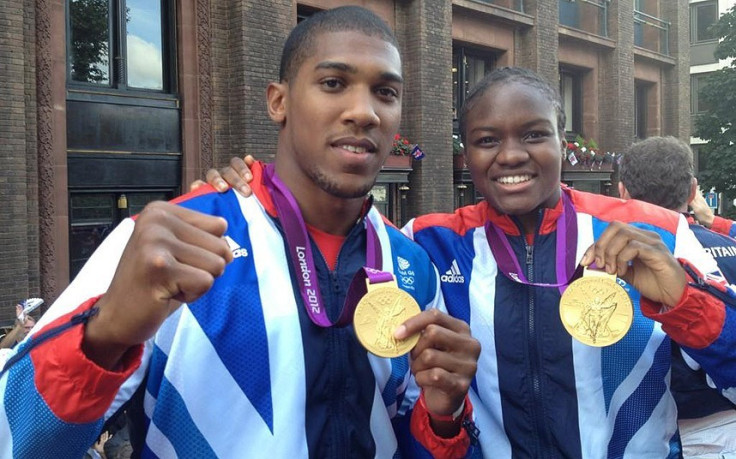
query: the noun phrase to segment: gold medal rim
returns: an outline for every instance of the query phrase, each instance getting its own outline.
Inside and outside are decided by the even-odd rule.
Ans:
[[[414,348],[419,340],[420,335],[419,332],[400,341],[402,350],[406,344],[410,344],[405,351],[398,353],[386,352],[375,349],[375,347],[366,343],[367,337],[363,336],[363,327],[355,325],[353,320],[353,326],[356,336],[363,347],[369,352],[377,356],[385,358],[395,358],[406,354]],[[354,313],[354,318],[361,308],[367,308],[371,296],[383,295],[382,291],[387,289],[396,291],[396,296],[402,296],[409,301],[411,306],[416,313],[411,316],[421,314],[421,309],[415,299],[408,293],[397,287],[385,287],[381,288],[375,288],[369,291],[361,298],[356,307]]]
[[[633,318],[634,314],[632,301],[625,289],[614,280],[610,278],[594,276],[586,276],[573,281],[567,288],[561,297],[560,301],[559,310],[560,319],[567,332],[575,339],[583,344],[593,347],[606,347],[614,344],[621,340],[629,331],[633,322]],[[563,314],[564,310],[573,308],[570,304],[570,300],[564,297],[572,295],[571,289],[579,289],[584,288],[583,285],[589,283],[608,283],[612,289],[622,292],[627,302],[622,306],[626,307],[627,312],[626,317],[626,330],[614,339],[606,340],[595,343],[587,338],[583,337],[570,326],[566,321]]]

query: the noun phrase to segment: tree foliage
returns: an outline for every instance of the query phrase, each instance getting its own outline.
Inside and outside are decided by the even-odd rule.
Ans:
[[[713,25],[713,30],[720,39],[715,52],[716,59],[730,60],[728,66],[713,73],[705,79],[705,85],[700,92],[700,99],[708,109],[696,118],[694,135],[708,142],[699,149],[703,167],[699,174],[699,181],[703,189],[715,188],[717,192],[723,193],[728,203],[736,197],[736,6],[734,6]]]

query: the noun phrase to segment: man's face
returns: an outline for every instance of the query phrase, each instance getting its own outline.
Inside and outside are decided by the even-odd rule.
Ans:
[[[391,147],[392,140],[399,127],[401,112],[402,81],[400,57],[397,48],[382,39],[351,31],[321,33],[316,38],[311,55],[305,59],[291,80],[278,86],[283,90],[283,99],[274,105],[269,92],[269,107],[272,118],[282,124],[277,161],[281,161],[280,175],[299,185],[301,192],[325,193],[338,198],[347,199],[365,196],[370,190]]]
[[[467,115],[467,132],[466,159],[474,184],[492,207],[503,213],[536,220],[536,209],[540,207],[552,207],[558,202],[563,142],[558,133],[556,112],[551,102],[535,88],[521,83],[510,82],[497,84],[489,89]]]
[[[34,318],[29,315],[24,315],[22,322],[23,329],[25,334],[26,334],[35,326],[36,322]],[[18,303],[16,306],[16,317],[20,317],[23,312],[24,308],[23,304]]]
[[[27,316],[24,321],[24,325],[23,323],[24,329],[26,334],[30,332],[33,327],[34,327],[36,322],[34,318],[30,316]]]

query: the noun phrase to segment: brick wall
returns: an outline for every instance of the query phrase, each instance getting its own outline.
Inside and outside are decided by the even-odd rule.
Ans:
[[[635,135],[635,120],[634,116],[635,94],[633,73],[634,69],[634,37],[633,2],[609,2],[609,37],[616,41],[618,46],[603,56],[601,68],[599,75],[599,86],[601,90],[598,111],[601,122],[601,131],[599,143],[612,151],[622,151],[630,145]]]
[[[452,111],[451,107],[452,87],[452,76],[449,70],[452,59],[451,22],[451,3],[444,0],[417,0],[412,2],[397,2],[397,13],[396,30],[402,53],[405,81],[402,132],[423,147],[426,155],[422,161],[414,163],[414,170],[410,175],[410,189],[407,199],[408,204],[407,219],[422,213],[453,211],[452,148]]]
[[[230,131],[228,111],[229,107],[229,84],[230,52],[228,43],[229,31],[230,2],[223,1],[212,4],[210,17],[211,25],[211,33],[212,79],[212,101],[213,105],[212,116],[212,146],[215,165],[220,165],[223,160],[219,159],[225,156],[230,137]]]
[[[219,3],[213,10],[213,68],[215,116],[214,128],[215,144],[214,164],[219,165],[224,164],[234,155],[241,156],[246,152],[267,161],[275,150],[278,129],[268,117],[266,109],[265,92],[268,83],[278,79],[279,60],[284,40],[295,24],[295,11],[291,0],[283,0],[267,2],[247,2],[232,0],[224,7]]]
[[[22,297],[38,295],[43,288],[47,300],[67,284],[63,274],[68,264],[65,151],[64,96],[64,39],[64,0],[4,0],[0,2],[0,159],[3,165],[0,176],[0,322],[11,318],[13,303]],[[196,90],[186,98],[199,97],[199,111],[192,112],[203,132],[192,141],[194,167],[223,164],[232,156],[248,152],[268,160],[276,145],[277,129],[266,115],[265,84],[277,78],[281,45],[295,22],[296,0],[189,0],[187,12],[196,15],[196,31],[180,29],[179,33],[196,34],[193,58],[199,59],[188,81],[198,81]],[[407,216],[436,211],[451,211],[453,204],[451,141],[452,119],[451,106],[452,4],[449,0],[395,0],[393,8],[381,9],[383,15],[394,13],[394,23],[403,56],[406,87],[401,132],[424,147],[428,156],[411,172]],[[633,2],[609,2],[609,34],[616,47],[600,54],[598,73],[598,95],[599,143],[614,151],[626,148],[634,137],[634,97]],[[686,138],[689,130],[688,23],[688,0],[661,0],[659,15],[672,23],[670,50],[676,65],[662,65],[662,132]],[[555,83],[558,78],[558,0],[525,0],[525,11],[534,18],[534,26],[519,26],[508,61],[531,68]],[[333,3],[376,5],[366,2],[329,0]],[[304,4],[317,5],[324,2],[304,0]]]
[[[35,52],[36,48],[35,31],[35,0],[25,0],[24,11],[24,27],[23,31],[24,43],[24,84],[26,151],[27,195],[27,212],[28,224],[26,229],[27,241],[27,255],[28,263],[27,270],[29,297],[40,295],[39,236],[39,229],[37,224],[39,216],[39,207],[37,139],[36,81],[36,63]]]
[[[558,44],[559,0],[530,0],[524,3],[526,12],[535,17],[535,26],[522,31],[520,43],[519,55],[516,61],[518,66],[529,68],[535,71],[552,83],[556,85],[559,79]]]
[[[27,46],[24,35],[26,23],[24,0],[6,0],[0,3],[0,165],[0,200],[2,204],[0,210],[0,323],[13,319],[15,301],[28,295],[31,287],[29,276],[29,254],[35,250],[31,246],[38,241],[33,229],[29,236],[29,227],[35,226],[29,220],[29,209],[34,207],[35,193],[29,193],[29,172],[33,172],[33,155],[28,156],[29,148],[33,146],[32,135],[27,134],[27,124],[33,113],[27,112],[28,102],[33,102],[32,96],[26,99],[26,91],[30,85],[32,69],[27,66]],[[37,272],[34,276],[37,288]]]
[[[675,66],[665,70],[664,75],[662,106],[663,130],[665,135],[673,135],[688,143],[690,139],[690,73],[689,4],[687,0],[661,2],[662,17],[670,23],[669,47],[671,56],[677,60]]]

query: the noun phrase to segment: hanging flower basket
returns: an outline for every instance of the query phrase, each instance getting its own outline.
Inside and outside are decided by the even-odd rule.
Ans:
[[[616,162],[619,155],[615,153],[601,151],[597,143],[592,139],[586,139],[578,135],[574,141],[567,143],[566,153],[566,157],[563,163],[563,170],[577,170],[581,171],[586,170],[597,171],[595,170],[612,171],[614,162]]]
[[[412,156],[398,156],[393,154],[386,157],[383,167],[385,169],[412,169]]]

